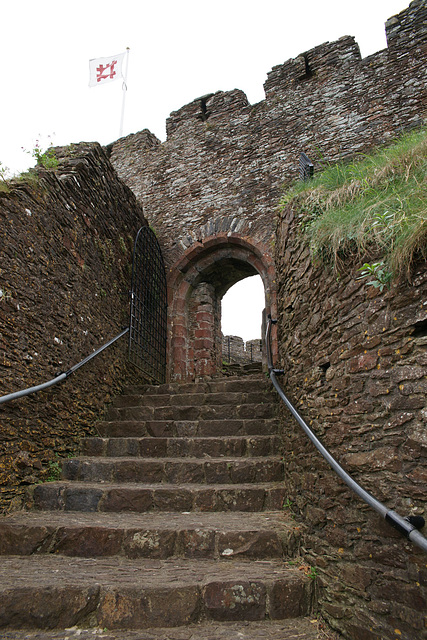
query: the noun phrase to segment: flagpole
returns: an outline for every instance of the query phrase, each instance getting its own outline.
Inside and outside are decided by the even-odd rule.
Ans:
[[[127,74],[128,70],[129,50],[129,46],[126,49],[126,61],[122,87],[123,92],[122,107],[121,115],[120,128],[119,137],[121,138],[123,135],[124,112],[125,108],[125,100],[127,89]]]

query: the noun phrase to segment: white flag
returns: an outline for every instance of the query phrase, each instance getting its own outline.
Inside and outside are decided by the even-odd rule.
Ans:
[[[95,59],[91,59],[89,62],[90,74],[89,87],[97,86],[111,82],[124,77],[122,69],[124,59],[126,52],[113,56]]]

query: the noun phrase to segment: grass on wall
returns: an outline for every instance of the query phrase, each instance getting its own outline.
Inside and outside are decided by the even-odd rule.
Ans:
[[[391,145],[368,156],[360,156],[355,162],[330,166],[313,180],[296,185],[284,194],[281,205],[286,206],[291,200],[298,217],[300,227],[310,245],[313,257],[334,266],[338,270],[343,262],[355,257],[360,263],[361,277],[373,277],[372,285],[383,287],[388,281],[401,275],[409,276],[413,261],[427,257],[427,127],[405,135]]]

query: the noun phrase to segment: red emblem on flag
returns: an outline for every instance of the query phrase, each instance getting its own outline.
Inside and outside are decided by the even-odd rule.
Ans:
[[[111,63],[107,63],[105,66],[101,64],[97,67],[96,72],[97,72],[96,81],[99,82],[103,80],[107,80],[108,79],[113,80],[115,75],[116,75],[115,66],[117,64],[117,60],[113,60]]]

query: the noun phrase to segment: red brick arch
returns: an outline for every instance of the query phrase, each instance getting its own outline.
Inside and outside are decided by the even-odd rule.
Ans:
[[[224,233],[208,237],[190,247],[170,269],[168,277],[168,371],[170,380],[193,380],[200,376],[216,374],[221,364],[221,323],[220,302],[225,292],[236,282],[249,275],[259,274],[264,284],[266,314],[270,313],[274,316],[276,312],[276,285],[274,261],[266,247],[233,233]]]

